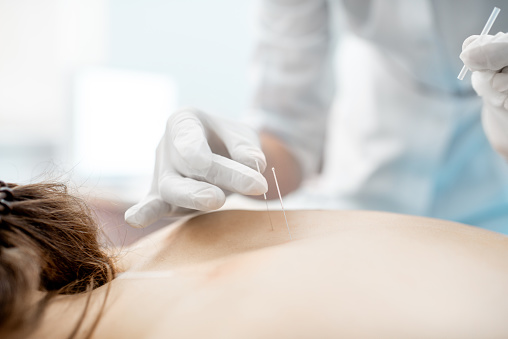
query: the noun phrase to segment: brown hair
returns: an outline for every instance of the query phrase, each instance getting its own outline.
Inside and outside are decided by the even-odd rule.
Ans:
[[[0,214],[0,336],[33,330],[42,316],[44,310],[52,296],[59,294],[74,294],[88,291],[105,284],[111,280],[114,274],[113,260],[102,251],[98,241],[98,228],[90,210],[82,200],[69,194],[66,185],[59,183],[38,183],[25,185],[6,184],[12,191],[12,196],[9,200],[10,213]],[[45,292],[45,297],[38,301],[34,301],[34,295],[37,290]],[[82,319],[70,336],[75,336]]]

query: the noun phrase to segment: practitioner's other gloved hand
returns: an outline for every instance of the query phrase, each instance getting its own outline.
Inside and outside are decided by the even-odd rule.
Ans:
[[[257,133],[244,124],[214,117],[195,109],[183,109],[176,112],[168,119],[165,132],[157,148],[154,175],[150,191],[146,198],[125,212],[126,222],[135,227],[145,227],[165,216],[182,215],[196,210],[207,211],[218,209],[226,202],[225,190],[246,195],[259,195],[265,193],[268,187],[265,178],[257,171],[256,160],[261,170],[265,170],[266,162]]]
[[[472,36],[465,40],[463,46],[463,50],[460,56],[465,65],[473,72],[472,77],[472,84],[477,93],[483,98],[484,107],[483,105],[482,120],[484,129],[489,140],[495,150],[508,159],[508,43],[508,34],[502,33],[495,35]]]

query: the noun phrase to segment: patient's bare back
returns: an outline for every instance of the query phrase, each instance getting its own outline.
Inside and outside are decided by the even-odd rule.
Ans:
[[[202,215],[162,230],[143,239],[127,251],[121,263],[127,275],[113,281],[106,311],[96,331],[95,337],[196,338],[325,338],[329,337],[388,338],[507,338],[508,332],[508,238],[495,233],[451,222],[376,212],[291,211],[287,214],[293,240],[289,239],[283,216],[277,212],[272,212],[273,232],[266,212],[224,211]]]

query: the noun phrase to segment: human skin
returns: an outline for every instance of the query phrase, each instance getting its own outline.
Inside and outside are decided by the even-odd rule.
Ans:
[[[288,149],[286,145],[278,138],[268,133],[260,133],[260,139],[263,152],[265,155],[267,163],[267,169],[276,168],[279,175],[278,184],[282,195],[285,195],[297,189],[303,181],[303,175],[300,166],[298,162]],[[270,170],[265,170],[264,175],[269,187],[273,187],[275,183]],[[269,199],[276,199],[278,196],[276,190],[269,190],[266,194]],[[261,199],[261,196],[254,196],[252,198]]]
[[[290,242],[282,212],[272,211],[273,232],[266,212],[223,211],[201,215],[170,226],[148,236],[132,246],[124,249],[118,257],[118,269],[132,276],[128,279],[121,276],[111,282],[105,308],[93,338],[449,338],[508,338],[508,236],[452,222],[377,212],[343,211],[288,211],[287,216],[293,238]],[[64,338],[71,332],[85,305],[87,295],[58,297],[50,306],[40,327],[32,337]],[[83,328],[89,328],[103,302],[108,285],[94,291]],[[129,272],[155,272],[160,277],[136,276]]]

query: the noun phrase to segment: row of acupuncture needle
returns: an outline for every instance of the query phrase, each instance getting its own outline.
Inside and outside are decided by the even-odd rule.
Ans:
[[[277,179],[275,171],[275,170],[272,166],[272,170],[277,190],[282,210],[286,224],[290,240],[292,240],[292,237],[288,223],[281,195]],[[270,219],[270,223],[273,231],[274,229],[271,217],[269,211],[267,199],[267,198],[265,193],[263,194],[266,206],[267,212],[268,215]],[[256,159],[256,164],[258,172],[261,174],[259,166],[257,161]]]

